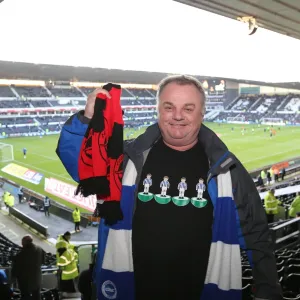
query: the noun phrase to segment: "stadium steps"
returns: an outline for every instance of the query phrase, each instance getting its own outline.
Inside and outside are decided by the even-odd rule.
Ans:
[[[127,89],[125,89],[127,93],[131,95],[132,97],[136,98],[136,96],[131,92]]]
[[[249,109],[249,111],[255,111],[256,113],[256,109],[263,103],[265,99],[263,97],[259,97],[255,102]]]
[[[50,90],[45,86],[43,88],[46,90],[50,98],[54,98],[54,97]],[[50,106],[52,106],[51,104]]]
[[[21,246],[21,241],[22,237],[28,234],[29,234],[33,235],[34,241],[36,244],[43,248],[46,252],[55,253],[55,246],[50,243],[49,243],[42,239],[41,238],[30,231],[24,226],[17,222],[9,216],[7,211],[1,209],[0,214],[0,227],[1,227],[0,231],[12,240],[16,244]]]
[[[235,98],[226,106],[224,110],[230,110],[234,105],[240,98],[241,96],[240,95]]]
[[[205,120],[210,121],[211,121],[216,118],[219,114],[221,112],[213,110],[209,112],[205,115]]]
[[[261,100],[261,97],[259,97],[248,109],[248,111],[250,111],[254,108],[252,107],[255,107],[257,103]]]
[[[149,90],[145,89],[145,90],[151,97],[155,98],[156,96],[157,95],[153,95]]]
[[[75,86],[73,86],[74,88],[82,94],[82,96],[86,98],[87,96],[79,87]]]
[[[293,95],[287,95],[285,98],[277,108],[275,112],[279,111],[280,109],[281,111],[281,108],[284,108],[293,97]],[[285,109],[282,109],[283,110]]]
[[[51,104],[52,103],[48,101],[48,99],[45,101],[48,103],[49,107],[53,107],[53,105]]]
[[[9,86],[9,87],[13,93],[16,97],[20,98],[19,94],[17,92],[13,87]]]

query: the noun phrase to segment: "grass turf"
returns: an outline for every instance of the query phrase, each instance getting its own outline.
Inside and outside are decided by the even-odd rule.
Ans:
[[[277,126],[273,128],[277,131],[276,136],[270,138],[269,133],[263,131],[267,126],[226,124],[206,123],[206,125],[217,133],[229,148],[242,162],[249,171],[261,167],[287,159],[300,156],[300,127],[282,127],[279,131]],[[41,138],[37,137],[31,137],[13,138],[1,140],[2,143],[11,144],[14,148],[14,163],[43,174],[47,178],[52,177],[67,183],[76,184],[70,177],[59,160],[55,152],[58,139],[58,135],[52,135]],[[38,186],[0,171],[0,175],[37,192],[43,194],[47,194],[44,190],[44,178]],[[130,138],[135,137],[144,132],[144,128],[140,130],[125,130],[124,134],[126,139],[130,134]],[[59,202],[73,208],[72,204],[54,196],[47,195]],[[23,158],[22,150],[24,147],[28,150],[26,159]],[[243,126],[246,130],[245,134],[240,133]],[[0,163],[0,169],[3,167],[9,163]],[[251,131],[254,127],[254,132]]]

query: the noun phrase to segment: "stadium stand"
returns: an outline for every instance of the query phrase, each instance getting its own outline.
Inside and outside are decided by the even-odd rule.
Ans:
[[[86,100],[86,96],[94,90],[94,88],[81,87],[74,87],[69,85],[59,86],[50,85],[44,86],[0,86],[0,120],[2,136],[6,137],[39,135],[58,133],[61,129],[60,125],[64,123],[70,115],[79,110],[84,108]],[[126,128],[145,126],[149,125],[156,120],[157,115],[155,110],[156,102],[155,96],[156,91],[152,89],[123,88],[122,93],[121,103],[124,108],[125,115],[124,119]],[[10,117],[5,117],[8,111]]]
[[[91,87],[77,87],[66,84],[56,86],[52,83],[44,86],[4,85],[0,86],[0,120],[2,131],[2,136],[6,136],[45,134],[57,133],[60,128],[54,125],[64,122],[68,116],[84,107],[87,95],[95,89]],[[298,113],[300,105],[300,100],[299,96],[293,94],[283,95],[242,95],[237,97],[231,101],[225,106],[225,98],[221,95],[208,93],[207,96],[207,112],[205,116],[205,121],[244,123],[273,122],[281,124],[294,125],[300,124],[300,117]],[[157,116],[155,111],[156,101],[156,90],[149,88],[123,88],[122,91],[121,103],[124,109],[125,115],[125,127],[145,126],[150,124],[155,121]],[[4,109],[15,110],[12,117],[14,121],[9,120],[5,116]],[[23,123],[17,119],[25,114],[31,118],[32,122]],[[36,125],[28,127],[27,125],[32,123]],[[48,124],[44,118],[49,119]],[[12,126],[18,125],[16,128]],[[61,121],[56,121],[60,118]]]
[[[226,106],[224,110],[212,116],[207,120],[218,122],[227,122],[246,123],[271,122],[283,124],[284,123],[290,125],[299,125],[299,116],[298,114],[300,102],[300,98],[292,94],[288,95],[267,95],[247,96],[243,95],[236,98]]]
[[[0,86],[0,97],[5,97],[3,98],[9,97],[13,97],[15,96],[9,86]]]
[[[19,86],[14,86],[15,91],[16,91],[21,98],[38,98],[49,97],[49,95],[47,91],[44,87],[40,86],[35,87]]]

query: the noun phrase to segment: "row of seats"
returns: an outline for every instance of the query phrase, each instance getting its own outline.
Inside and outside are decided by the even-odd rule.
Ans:
[[[70,87],[62,88],[56,87],[49,85],[47,89],[41,86],[0,86],[0,97],[16,97],[16,95],[12,89],[22,98],[35,98],[33,97],[45,98],[53,96],[56,97],[72,97],[70,98],[83,97],[91,93],[96,89],[94,88],[77,88],[69,86]],[[142,89],[126,88],[128,89],[122,88],[122,97],[139,98],[143,98],[148,97],[155,98],[156,91],[152,89]]]
[[[14,256],[21,250],[20,246],[11,241],[1,233],[0,234],[0,268],[6,268],[11,266]],[[45,253],[45,262],[42,268],[46,268],[53,267],[56,265],[56,256],[50,253]]]
[[[275,251],[277,270],[279,281],[282,287],[284,294],[284,299],[300,299],[300,245],[292,249],[283,249]],[[247,257],[243,251],[242,258],[242,274],[243,296],[243,300],[248,300],[252,299],[253,294],[254,282],[253,277],[252,270]]]
[[[59,292],[58,289],[49,289],[51,290],[42,289],[41,292],[41,296],[40,300],[60,300]],[[12,300],[17,300],[21,299],[21,294],[19,290],[18,289],[14,289],[13,292],[13,296]]]

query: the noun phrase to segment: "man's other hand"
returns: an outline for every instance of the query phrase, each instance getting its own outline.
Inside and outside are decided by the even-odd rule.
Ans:
[[[90,119],[93,117],[94,111],[95,102],[97,95],[97,94],[101,93],[108,97],[106,98],[111,98],[111,97],[108,91],[104,89],[100,88],[96,88],[92,93],[88,95],[87,100],[87,102],[85,108],[84,116]]]

